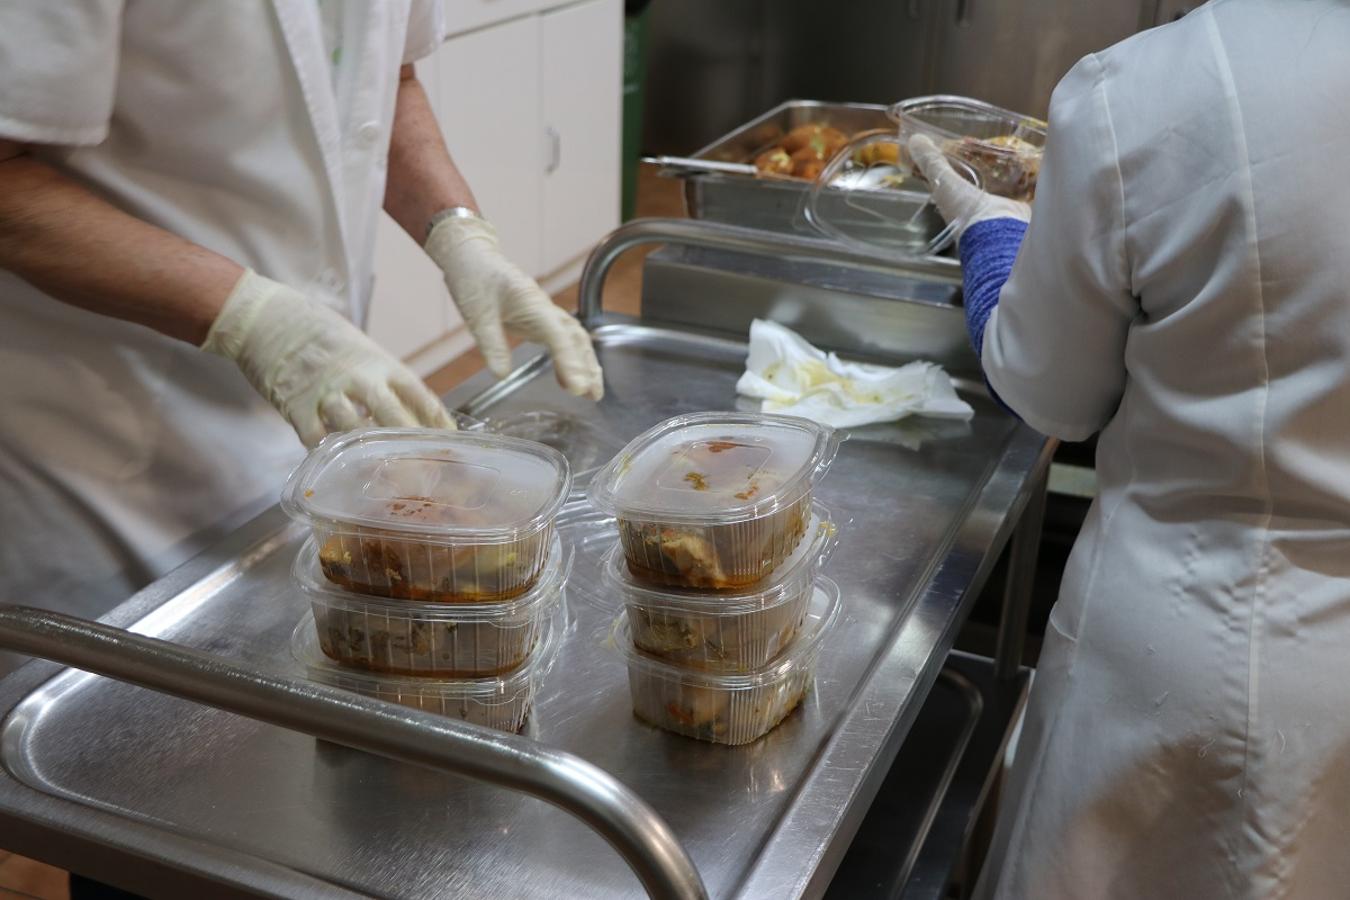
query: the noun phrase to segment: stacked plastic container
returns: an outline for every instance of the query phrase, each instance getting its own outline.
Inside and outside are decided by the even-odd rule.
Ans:
[[[635,439],[594,477],[588,493],[593,507],[615,518],[620,539],[602,562],[602,583],[625,607],[613,625],[614,642],[626,659],[633,708],[638,717],[667,730],[716,743],[743,744],[765,735],[797,707],[809,687],[822,640],[839,617],[839,588],[818,574],[834,543],[834,527],[826,510],[812,500],[812,490],[833,460],[839,442],[832,429],[803,419],[757,414],[705,413],[672,418]]]
[[[283,509],[313,531],[295,561],[294,578],[312,607],[293,633],[293,651],[313,679],[398,703],[516,732],[525,724],[538,686],[556,654],[555,614],[561,604],[570,563],[554,531],[554,519],[570,491],[570,468],[560,453],[539,443],[494,434],[414,429],[368,429],[328,437],[291,476],[282,498]]]

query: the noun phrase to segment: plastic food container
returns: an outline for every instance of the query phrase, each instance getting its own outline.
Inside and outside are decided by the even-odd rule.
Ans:
[[[833,429],[805,419],[762,414],[702,413],[675,417],[637,437],[595,476],[588,494],[594,507],[616,517],[621,544],[631,573],[639,580],[655,585],[716,590],[744,588],[770,575],[793,551],[808,526],[812,488],[834,459],[840,441]]]
[[[310,679],[379,699],[505,731],[518,732],[525,724],[542,681],[556,659],[559,624],[547,621],[537,649],[522,666],[503,676],[465,679],[439,679],[389,675],[351,670],[335,664],[320,650],[312,617],[306,614],[292,634],[292,654],[304,666]]]
[[[571,561],[555,535],[548,566],[530,591],[504,602],[460,604],[393,600],[360,595],[335,587],[323,577],[314,539],[305,542],[294,565],[294,578],[311,603],[318,642],[323,654],[338,664],[384,673],[455,678],[497,675],[520,666],[533,649],[545,622],[560,602]]]
[[[544,568],[553,531],[553,519],[570,490],[570,471],[563,455],[541,444],[501,435],[416,429],[365,429],[327,437],[290,477],[281,501],[287,514],[310,525],[319,548],[320,567],[327,580],[356,592],[391,598],[440,602],[494,602],[517,596],[529,590]]]
[[[998,195],[1027,201],[1033,196],[1047,133],[1046,122],[969,98],[945,95],[906,99],[890,107],[888,114],[897,122],[902,146],[915,134],[926,134],[951,157],[966,162],[979,173],[984,189]]]
[[[806,537],[764,587],[752,590],[714,594],[648,587],[631,576],[620,548],[614,547],[601,566],[611,593],[624,601],[632,641],[639,650],[681,666],[714,672],[741,673],[762,667],[778,656],[798,636],[814,591],[815,579],[834,545],[836,530],[827,510],[816,503]]]
[[[643,653],[633,646],[627,613],[621,615],[614,625],[613,640],[627,661],[631,697],[635,715],[648,723],[679,734],[715,743],[737,745],[752,742],[770,731],[797,707],[809,689],[823,638],[836,623],[840,608],[839,588],[827,578],[817,581],[805,624],[799,637],[780,657],[767,666],[740,674],[719,674],[682,668]]]

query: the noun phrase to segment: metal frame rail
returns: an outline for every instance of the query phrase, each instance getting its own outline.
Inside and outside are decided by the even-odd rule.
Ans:
[[[672,244],[780,257],[815,262],[843,264],[894,275],[899,270],[935,281],[958,285],[962,284],[959,263],[943,257],[918,257],[900,262],[895,259],[851,249],[834,242],[698,220],[652,218],[634,220],[616,229],[600,242],[588,258],[580,278],[578,316],[585,325],[592,325],[602,310],[601,294],[605,278],[616,260],[626,251],[645,244]]]

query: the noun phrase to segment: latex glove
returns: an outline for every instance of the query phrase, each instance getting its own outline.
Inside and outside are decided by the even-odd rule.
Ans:
[[[236,362],[250,384],[288,420],[306,446],[313,447],[330,431],[346,431],[371,423],[387,426],[422,426],[451,429],[456,426],[441,402],[415,374],[338,313],[284,285],[248,271],[235,286],[201,348]]]
[[[1030,220],[1031,204],[993,195],[977,187],[957,173],[940,149],[928,136],[920,134],[910,138],[908,144],[909,156],[928,182],[933,200],[944,220],[957,223],[957,242],[968,227],[976,222],[997,218],[1013,218],[1025,222]]]
[[[503,256],[493,226],[477,217],[449,217],[436,224],[428,236],[424,249],[443,271],[448,289],[484,357],[489,369],[500,378],[511,372],[511,355],[505,332],[509,330],[523,339],[546,346],[552,357],[557,380],[569,392],[599,401],[603,394],[602,373],[588,334],[576,318],[554,303],[533,280]]]

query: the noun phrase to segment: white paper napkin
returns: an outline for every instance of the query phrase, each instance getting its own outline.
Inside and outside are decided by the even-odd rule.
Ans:
[[[893,421],[914,415],[966,420],[973,416],[973,409],[956,395],[950,376],[937,364],[919,361],[897,368],[842,361],[834,354],[818,350],[790,329],[770,321],[756,319],[751,324],[747,367],[737,384],[738,394],[763,400],[763,411],[804,417],[836,427],[854,427],[871,423]]]

